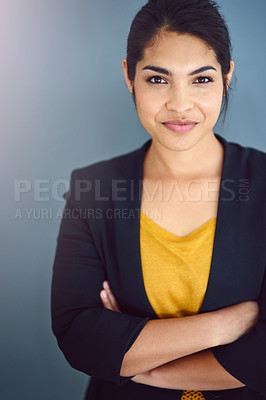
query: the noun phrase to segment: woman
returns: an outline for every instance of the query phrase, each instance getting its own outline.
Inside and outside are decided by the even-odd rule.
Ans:
[[[207,0],[150,0],[134,18],[128,40],[127,58],[122,61],[127,85],[133,96],[140,121],[151,137],[139,150],[74,171],[59,235],[54,267],[52,294],[53,329],[61,349],[72,366],[92,376],[86,399],[194,399],[263,399],[266,395],[266,283],[264,277],[266,253],[265,244],[266,224],[264,178],[266,154],[227,142],[212,131],[223,105],[226,109],[228,101],[228,90],[234,67],[227,28],[214,2]]]

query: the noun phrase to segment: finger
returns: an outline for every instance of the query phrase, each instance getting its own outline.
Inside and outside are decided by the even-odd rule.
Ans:
[[[100,292],[100,296],[102,300],[103,306],[107,309],[118,312],[120,312],[119,308],[115,307],[110,300],[110,299],[105,289]]]
[[[115,311],[113,308],[113,307],[107,294],[105,290],[103,290],[100,292],[100,296],[104,307],[110,310]]]
[[[120,308],[117,302],[115,297],[112,292],[108,281],[104,281],[103,284],[103,286],[107,293],[107,295],[112,305],[116,311],[121,312]]]
[[[120,308],[117,302],[115,297],[112,292],[108,281],[104,281],[103,286],[106,291],[108,297],[110,302],[115,310],[116,311],[121,312]]]

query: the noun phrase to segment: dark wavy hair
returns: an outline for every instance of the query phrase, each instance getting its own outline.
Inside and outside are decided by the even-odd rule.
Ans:
[[[212,0],[149,0],[147,4],[142,7],[135,17],[131,25],[127,45],[127,55],[128,75],[130,80],[134,81],[136,70],[136,64],[143,59],[145,49],[153,44],[158,34],[162,31],[191,34],[203,40],[208,46],[214,50],[217,60],[220,64],[223,77],[224,95],[222,110],[226,112],[228,105],[228,86],[226,80],[226,76],[230,70],[230,66],[232,47],[228,28],[224,19],[220,14],[218,5]]]

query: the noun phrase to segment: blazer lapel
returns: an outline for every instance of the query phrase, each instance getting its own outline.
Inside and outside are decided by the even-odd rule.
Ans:
[[[201,312],[206,312],[244,301],[250,300],[254,300],[258,297],[261,286],[260,274],[263,278],[263,264],[256,257],[253,253],[252,240],[256,243],[256,238],[254,234],[254,220],[251,216],[252,203],[241,195],[241,186],[250,181],[250,175],[247,166],[247,156],[244,149],[237,145],[231,144],[226,141],[218,135],[216,135],[218,139],[224,147],[224,159],[220,190],[218,207],[217,220],[212,259],[209,280],[205,297],[201,310]],[[254,262],[258,267],[258,272],[254,268]],[[253,231],[253,237],[248,233]]]
[[[121,283],[117,297],[123,299],[124,311],[145,317],[158,318],[150,304],[146,294],[142,273],[140,247],[140,240],[139,236],[140,226],[140,213],[143,173],[143,166],[145,154],[151,143],[151,138],[142,146],[135,156],[128,159],[123,171],[124,185],[127,200],[114,202],[114,206],[119,210],[120,215],[125,217],[115,219],[115,227],[114,231],[117,235],[117,244],[116,244],[118,256],[117,262],[119,266],[120,281]]]
[[[238,211],[238,204],[234,198],[236,191],[237,177],[231,161],[232,156],[230,147],[226,141],[216,134],[224,148],[224,158],[219,197],[216,227],[211,265],[210,274],[206,293],[201,312],[204,312],[223,307],[232,303],[232,298],[234,298],[234,289],[229,285],[232,280],[232,272],[235,270],[231,267],[236,264],[236,254],[232,245],[235,241],[235,226],[232,222]]]

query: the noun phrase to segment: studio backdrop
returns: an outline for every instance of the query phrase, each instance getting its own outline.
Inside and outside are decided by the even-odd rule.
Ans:
[[[149,137],[138,121],[133,102],[124,83],[121,61],[126,54],[126,41],[132,19],[145,0],[0,0],[0,69],[1,201],[1,275],[0,279],[1,335],[0,399],[5,400],[81,400],[89,378],[69,366],[58,348],[51,330],[50,311],[50,294],[52,267],[61,215],[65,202],[62,196],[67,189],[71,170],[139,148]],[[266,151],[265,72],[266,68],[265,29],[266,0],[218,0],[229,26],[234,47],[233,56],[236,65],[228,114],[225,123],[219,122],[215,130],[229,140]]]

